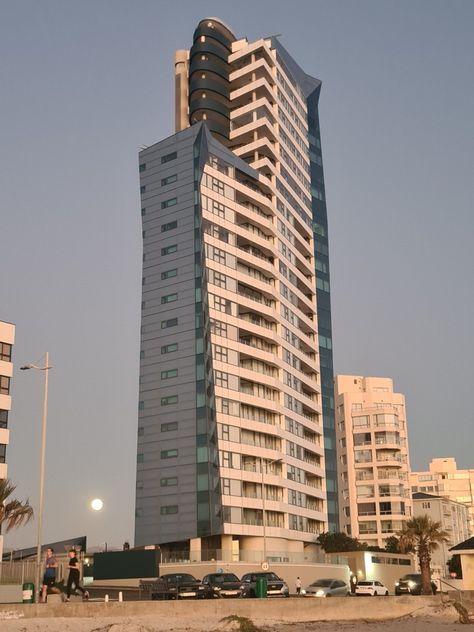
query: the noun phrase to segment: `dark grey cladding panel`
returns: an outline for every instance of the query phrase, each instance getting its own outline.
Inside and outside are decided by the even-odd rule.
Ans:
[[[287,73],[291,76],[300,87],[306,98],[313,92],[321,86],[321,81],[304,72],[298,64],[288,52],[275,35],[271,39],[272,48],[276,49],[279,56],[279,61],[284,67]]]

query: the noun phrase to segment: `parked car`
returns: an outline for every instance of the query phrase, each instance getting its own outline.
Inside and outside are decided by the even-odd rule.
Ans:
[[[262,578],[267,579],[267,596],[278,596],[289,597],[289,588],[285,581],[272,572],[253,572],[245,574],[242,578],[240,588],[242,597],[256,597],[256,585],[257,579]]]
[[[241,582],[235,574],[231,573],[213,573],[205,576],[202,581],[202,584],[209,587],[212,592],[212,596],[218,598],[241,597]]]
[[[383,595],[388,597],[389,592],[386,586],[381,582],[377,580],[370,581],[359,581],[356,586],[355,591],[355,595],[378,596]]]
[[[351,594],[350,586],[345,581],[338,579],[318,579],[302,591],[302,595],[309,597],[318,597],[347,596]]]
[[[417,595],[421,595],[422,589],[422,578],[421,574],[407,574],[400,578],[398,582],[396,582],[395,587],[395,594],[398,595],[408,594]],[[437,589],[437,585],[432,581],[431,583],[432,593],[436,595]]]
[[[151,593],[151,599],[180,599],[193,598],[195,599],[212,597],[212,589],[208,586],[203,585],[198,579],[189,574],[181,573],[167,574],[160,577],[157,583],[157,589]]]

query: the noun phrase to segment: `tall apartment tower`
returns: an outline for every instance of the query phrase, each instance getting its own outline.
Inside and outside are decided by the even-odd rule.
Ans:
[[[12,354],[12,349],[14,344],[15,330],[15,325],[0,321],[0,480],[7,478],[6,450],[9,440],[8,419],[11,408],[10,384],[13,373]]]
[[[336,434],[338,445],[338,466],[340,521],[341,529],[349,535],[374,546],[384,546],[387,537],[394,535],[413,514],[411,494],[408,476],[410,470],[405,403],[405,397],[399,393],[394,393],[392,379],[338,375],[335,382],[336,418]]]
[[[469,535],[474,535],[474,469],[458,469],[455,458],[450,457],[435,458],[430,461],[428,471],[410,472],[410,479],[411,488],[413,493],[433,493],[440,496],[465,505],[468,509],[469,517]]]
[[[305,74],[274,37],[251,42],[236,38],[223,22],[211,17],[198,23],[191,50],[176,53],[176,134],[139,152],[143,237],[143,279],[135,540],[137,545],[159,543],[163,550],[197,551],[217,559],[221,550],[233,559],[273,559],[289,553],[300,554],[328,527],[325,462],[329,463],[332,521],[336,521],[334,437],[331,340],[326,212],[317,108],[321,82]],[[329,457],[325,459],[325,436]]]

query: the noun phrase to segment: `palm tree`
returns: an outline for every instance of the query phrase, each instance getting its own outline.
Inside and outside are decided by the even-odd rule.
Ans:
[[[2,527],[5,526],[5,533],[11,530],[29,522],[33,516],[33,510],[29,503],[29,500],[22,502],[16,499],[9,499],[16,487],[9,479],[2,479],[0,482],[0,535],[2,532]]]
[[[432,594],[431,581],[431,554],[438,548],[440,544],[448,541],[448,532],[441,528],[441,523],[434,521],[427,515],[423,515],[411,518],[397,534],[399,538],[399,545],[402,552],[407,552],[411,550],[415,550],[418,557],[422,578],[422,594],[427,595]]]

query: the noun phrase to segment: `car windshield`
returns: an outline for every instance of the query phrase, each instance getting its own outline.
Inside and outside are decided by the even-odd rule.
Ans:
[[[281,581],[281,580],[275,573],[269,572],[262,572],[258,573],[251,573],[247,574],[242,577],[242,581],[256,581],[257,578],[264,578],[268,580],[266,581]]]
[[[361,581],[357,583],[359,584],[357,585],[362,586],[372,586],[373,584],[373,582],[371,581]]]
[[[188,574],[169,574],[171,575],[166,575],[162,576],[162,579],[169,582],[195,582],[197,581],[192,575]]]
[[[239,582],[239,580],[237,576],[233,574],[229,573],[225,574],[211,575],[209,578],[210,581],[215,583],[234,582]]]
[[[420,579],[421,577],[421,575],[415,574],[407,574],[409,575],[405,575],[400,579],[403,580],[409,580],[416,581]]]
[[[319,579],[311,584],[312,587],[330,587],[333,582],[333,580],[329,579]]]

